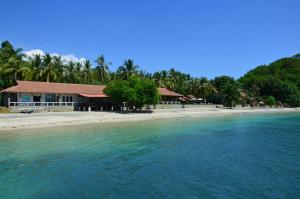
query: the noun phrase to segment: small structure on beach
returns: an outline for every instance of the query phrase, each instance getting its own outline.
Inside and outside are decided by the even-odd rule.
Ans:
[[[206,100],[202,98],[197,98],[193,95],[187,95],[188,103],[193,104],[201,104],[206,103]]]
[[[161,97],[160,102],[160,104],[180,104],[184,96],[184,95],[171,91],[166,88],[158,88],[159,93]]]
[[[102,85],[92,85],[78,84],[62,83],[46,82],[24,81],[17,81],[17,85],[8,88],[1,91],[2,99],[2,105],[8,107],[12,110],[18,111],[27,110],[49,110],[58,111],[71,110],[86,111],[90,110],[107,111],[120,109],[120,107],[113,107],[110,99],[103,91],[106,86]],[[169,104],[180,103],[180,98],[184,96],[164,88],[158,88],[159,93],[161,96],[161,103],[165,103]]]
[[[194,101],[198,99],[193,95],[187,95],[187,96],[189,99],[189,101]]]

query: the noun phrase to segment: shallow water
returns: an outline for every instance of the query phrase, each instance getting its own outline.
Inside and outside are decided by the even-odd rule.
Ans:
[[[163,120],[73,127],[51,128],[18,131],[0,135],[0,198],[16,199],[29,198],[73,198],[198,198],[300,198],[300,113],[289,113],[291,114],[231,116],[214,118]]]

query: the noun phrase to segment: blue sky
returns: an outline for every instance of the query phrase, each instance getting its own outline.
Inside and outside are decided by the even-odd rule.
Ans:
[[[113,63],[110,69],[115,70],[126,58],[131,58],[143,69],[150,72],[173,67],[183,72],[187,72],[195,76],[206,76],[210,78],[224,74],[239,77],[252,68],[261,64],[267,64],[279,58],[293,55],[300,52],[300,27],[299,23],[300,15],[300,1],[296,0],[171,0],[154,0],[148,1],[144,0],[130,0],[122,1],[111,0],[103,1],[81,0],[73,1],[69,0],[59,1],[51,0],[38,1],[28,0],[24,1],[8,0],[2,0],[0,4],[1,10],[0,41],[8,40],[25,50],[40,49],[46,52],[83,57],[94,61],[98,55],[104,54],[107,60]]]

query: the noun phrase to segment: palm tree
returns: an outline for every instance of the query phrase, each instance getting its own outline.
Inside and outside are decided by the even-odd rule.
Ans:
[[[98,57],[96,61],[94,61],[98,64],[97,65],[95,68],[96,75],[98,79],[101,83],[107,83],[107,82],[110,78],[109,65],[111,65],[110,61],[108,64],[107,62],[106,64],[105,59],[103,55],[99,56],[101,57]]]
[[[40,69],[39,73],[39,77],[43,79],[41,80],[48,82],[52,81],[56,81],[58,78],[58,71],[56,67],[55,69],[55,66],[52,61],[52,58],[50,54],[46,53],[42,58],[43,59],[42,66]]]
[[[174,68],[173,68],[169,70],[167,74],[167,86],[166,84],[167,88],[168,88],[172,90],[175,90],[176,86],[176,72]]]
[[[57,73],[58,77],[57,80],[60,81],[64,78],[63,73],[64,75],[64,64],[61,56],[60,55],[58,56],[54,56],[52,57],[53,61],[54,68],[57,70],[58,74]]]
[[[43,60],[41,56],[37,54],[35,55],[32,56],[34,57],[29,57],[29,65],[31,72],[31,78],[29,79],[34,80],[42,80],[42,78],[40,76],[40,71],[42,70],[43,66]]]
[[[4,75],[4,67],[0,62],[0,77],[4,77],[5,73]],[[5,86],[5,80],[2,78],[0,78],[0,89],[2,90]]]
[[[38,69],[42,67],[42,63],[43,61],[40,55],[33,55],[33,57],[29,59],[30,65],[33,69]]]
[[[188,90],[189,94],[192,94],[198,98],[200,98],[200,97],[205,99],[210,95],[214,93],[216,93],[215,92],[214,88],[210,82],[207,78],[202,77],[200,78],[194,78],[189,81],[188,86]]]
[[[71,61],[66,65],[65,66],[65,81],[69,83],[74,83],[75,81],[75,63]]]
[[[81,70],[82,66],[80,62],[77,62],[75,65],[74,81],[74,83],[80,83],[82,75],[82,71]]]
[[[16,80],[20,80],[25,78],[28,77],[30,71],[28,65],[21,59],[25,56],[24,55],[21,48],[14,48],[10,42],[6,41],[5,41],[1,43],[0,54],[1,76],[2,77],[3,77],[2,81],[2,85],[8,86],[14,84]]]
[[[110,75],[110,81],[115,80],[119,79],[118,78],[118,76],[117,72],[111,72]]]
[[[9,83],[12,84],[18,80],[20,80],[24,79],[30,75],[30,69],[27,64],[20,60],[15,57],[12,57],[8,59],[8,60],[4,65],[3,74],[8,77],[13,77],[9,79]]]
[[[151,79],[152,78],[152,74],[148,72],[145,71],[145,70],[142,70],[138,71],[138,73],[141,77]]]
[[[129,59],[124,61],[123,65],[118,68],[118,72],[122,79],[127,79],[132,75],[137,73],[138,72],[137,69],[140,68],[136,65],[135,65],[133,60],[131,59]]]
[[[153,78],[155,83],[156,83],[157,87],[167,87],[168,83],[168,72],[166,70],[162,70],[162,71],[155,72],[152,77]]]
[[[167,87],[168,81],[168,72],[166,70],[162,70],[161,73],[161,83],[162,81],[161,86],[163,87]]]
[[[85,84],[90,84],[92,81],[92,66],[89,60],[85,60],[83,63],[83,69],[82,73],[83,77],[83,80]]]
[[[3,63],[7,62],[9,58],[14,57],[19,60],[23,60],[22,59],[25,55],[21,52],[24,51],[20,48],[14,48],[13,46],[10,42],[6,41],[5,41],[1,43],[1,47],[0,52],[1,50],[0,57],[0,61]]]

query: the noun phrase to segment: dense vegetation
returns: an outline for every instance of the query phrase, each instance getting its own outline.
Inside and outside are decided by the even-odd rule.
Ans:
[[[299,54],[292,57],[280,59],[268,65],[259,66],[249,72],[239,79],[242,89],[247,90],[248,95],[257,101],[261,100],[270,99],[269,97],[273,97],[279,103],[287,104],[291,106],[300,106],[300,93],[299,95],[300,87],[300,54]]]
[[[112,81],[108,83],[106,88],[105,88],[104,92],[111,97],[112,103],[116,105],[119,105],[125,102],[127,103],[127,107],[134,109],[139,109],[143,107],[144,105],[149,104],[153,104],[153,105],[157,104],[159,99],[158,90],[154,82],[149,79],[145,78],[140,78],[135,76],[131,76],[126,80],[118,80]]]
[[[290,58],[285,58],[274,62],[269,65],[260,66],[250,71],[244,76],[237,81],[233,77],[221,76],[211,80],[204,77],[193,77],[188,74],[180,72],[174,69],[158,71],[152,74],[144,71],[130,59],[124,61],[123,65],[119,67],[116,71],[110,71],[110,67],[111,63],[106,61],[103,55],[98,56],[94,63],[86,60],[82,63],[66,62],[59,56],[52,56],[46,53],[44,56],[36,55],[32,57],[26,57],[23,53],[22,49],[16,49],[7,41],[1,43],[0,54],[0,90],[15,84],[17,80],[23,80],[57,82],[92,84],[108,84],[106,92],[111,94],[119,92],[121,87],[131,95],[122,92],[119,99],[113,99],[114,103],[127,102],[137,107],[144,103],[148,103],[152,100],[153,104],[156,100],[156,95],[152,93],[153,85],[157,87],[165,87],[176,92],[186,95],[193,95],[197,98],[203,98],[212,103],[222,103],[227,106],[233,106],[237,103],[248,104],[252,104],[263,101],[273,104],[275,99],[275,104],[286,104],[292,106],[300,106],[300,96],[299,92],[300,84],[300,54],[296,55]],[[140,94],[143,89],[148,89],[153,98],[150,100]],[[135,100],[137,96],[143,99],[139,102]]]

